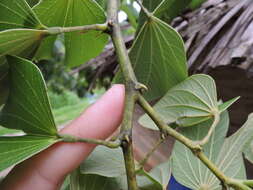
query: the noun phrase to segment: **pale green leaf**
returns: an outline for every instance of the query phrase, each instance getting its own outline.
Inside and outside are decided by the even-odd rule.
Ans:
[[[219,107],[220,112],[222,112],[226,110],[240,98],[241,97],[237,97],[235,98],[234,98],[224,103],[219,105],[218,107]]]
[[[142,176],[138,176],[137,178],[138,184],[141,190],[164,190],[166,189],[169,182],[169,180],[171,176],[171,171],[170,162],[165,162],[161,164],[152,169],[149,173],[143,172],[146,173]]]
[[[186,127],[195,125],[205,121],[214,117],[215,111],[220,113],[229,107],[229,106],[238,99],[233,99],[227,103],[223,104],[218,107],[217,95],[215,82],[210,76],[202,74],[198,74],[190,77],[185,80],[168,91],[164,97],[154,106],[154,108],[168,124],[176,123],[179,127]],[[139,122],[145,127],[152,129],[157,129],[155,124],[146,114],[140,118]],[[220,106],[221,110],[218,110]]]
[[[92,154],[82,163],[81,168],[81,173],[84,174],[95,174],[107,177],[117,177],[121,176],[125,174],[125,166],[124,161],[123,154],[120,148],[115,149],[111,149],[103,146],[98,146]]]
[[[19,163],[45,149],[51,145],[57,142],[57,140],[52,137],[26,136],[21,136],[17,137],[0,137],[0,171],[5,169],[13,165]]]
[[[179,34],[172,28],[168,25],[157,18],[154,18],[149,21],[145,23],[135,40],[133,45],[130,51],[130,58],[133,65],[134,70],[137,77],[138,81],[144,84],[148,87],[149,91],[143,95],[149,100],[153,100],[161,97],[172,87],[185,79],[187,75],[186,56],[183,42]],[[120,73],[116,77],[116,81],[120,81]]]
[[[48,32],[44,30],[21,29],[9,29],[11,30],[7,30],[0,32],[0,58],[8,54],[9,55],[16,55],[28,57],[33,55],[43,38],[45,38],[48,34]]]
[[[104,23],[106,20],[106,16],[102,9],[95,1],[91,0],[78,0],[72,1],[54,0],[56,1],[48,0],[41,0],[33,9],[40,19],[42,23],[49,27],[62,26],[60,27],[76,26],[91,25],[89,24]],[[66,33],[65,35],[66,57],[66,63],[71,67],[79,65],[84,63],[90,59],[98,55],[102,51],[104,47],[107,42],[108,36],[98,31],[91,31],[83,33],[78,32]],[[42,45],[49,46],[53,47],[53,39],[51,39],[51,43],[44,42]]]
[[[228,117],[226,112],[224,112],[221,117],[221,120],[215,130],[210,140],[204,147],[205,153],[210,160],[215,163],[218,168],[227,176],[232,178],[241,179],[246,179],[246,174],[242,154],[243,149],[248,140],[252,137],[253,131],[252,123],[253,119],[252,115],[249,117],[247,122],[236,133],[229,137],[225,139],[225,137],[228,127]],[[199,189],[204,188],[215,190],[221,190],[222,188],[220,182],[208,168],[195,156],[185,146],[178,142],[177,141],[173,150],[173,155],[172,172],[178,182],[192,189]],[[193,128],[185,128],[182,130],[182,134],[192,139],[197,140],[201,139],[202,137],[206,135],[208,129],[204,128],[204,123],[200,124],[200,125]]]
[[[251,139],[247,144],[245,147],[243,152],[247,160],[251,162],[253,165],[253,140]]]
[[[72,188],[70,185],[70,190],[122,190],[120,189],[124,190],[126,189],[122,189],[120,185],[115,178],[110,178],[102,176],[91,174],[87,175],[89,174],[83,175],[85,174],[81,174],[79,177],[79,180],[72,185]]]
[[[0,127],[0,136],[4,135],[8,135],[22,132],[23,131],[11,129],[5,128],[1,126]]]
[[[1,0],[0,5],[0,31],[2,30],[18,28],[35,28],[39,29],[43,27],[37,17],[28,4],[25,0]]]
[[[0,124],[5,127],[15,129],[19,129],[29,134],[51,135],[55,135],[57,131],[53,116],[51,112],[51,109],[46,90],[45,82],[44,81],[42,75],[37,67],[32,63],[26,60],[21,58],[8,56],[7,58],[10,69],[10,94],[6,103],[0,115]]]

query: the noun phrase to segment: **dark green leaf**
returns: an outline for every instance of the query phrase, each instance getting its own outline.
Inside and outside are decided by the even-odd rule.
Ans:
[[[5,127],[15,129],[19,129],[29,134],[51,135],[55,135],[57,131],[49,102],[44,81],[42,75],[37,67],[32,63],[26,60],[21,58],[8,56],[7,60],[10,67],[10,94],[6,103],[1,113],[0,118],[0,124]]]
[[[9,29],[11,30],[7,30],[0,32],[0,58],[8,54],[9,55],[30,56],[32,55],[40,43],[42,39],[46,37],[48,35],[47,31],[43,30],[22,29]]]
[[[8,65],[5,59],[5,58],[1,57],[3,58],[0,58],[0,93],[1,91],[0,96],[0,107],[4,104],[7,99],[9,93],[8,76]],[[1,112],[1,108],[0,110]]]
[[[28,136],[20,136],[18,137],[0,137],[0,171],[5,169],[15,164],[19,163],[45,149],[51,145],[57,142],[57,139],[55,139],[51,137]]]
[[[0,5],[0,31],[8,29],[21,28],[35,28],[39,29],[43,27],[37,17],[31,9],[30,7],[25,0],[1,0]]]
[[[211,118],[213,118],[216,112],[220,113],[229,107],[229,106],[238,99],[233,99],[227,103],[220,105],[221,110],[219,110],[218,105],[216,87],[214,80],[208,75],[198,74],[199,75],[194,75],[177,85],[168,91],[166,95],[153,107],[163,118],[165,122],[169,123],[175,123],[181,127],[185,127],[192,126],[205,121]],[[155,123],[146,115],[140,119],[140,123],[144,126],[153,129],[157,129]]]
[[[175,18],[177,16],[190,4],[191,0],[163,0],[159,6],[154,10],[154,15],[159,18],[163,18],[161,19],[166,20],[167,23],[171,22],[173,18]]]
[[[98,146],[95,150],[84,162],[81,166],[81,173],[84,174],[95,174],[107,177],[117,177],[121,176],[125,174],[125,169],[124,160],[122,152],[120,148],[116,149],[110,149],[106,147],[102,146]]]
[[[26,1],[30,6],[31,7],[32,7],[38,3],[40,1],[38,0],[26,0]]]
[[[145,23],[142,28],[135,40],[130,52],[130,58],[134,68],[138,81],[144,84],[149,88],[148,92],[143,95],[149,100],[153,100],[163,96],[170,88],[187,78],[186,56],[183,42],[179,34],[172,28],[168,25],[157,18],[153,18],[153,19]],[[119,74],[115,79],[118,80]]]
[[[198,8],[203,4],[201,3],[203,3],[207,0],[192,0],[189,6],[190,9],[194,10]]]
[[[189,4],[192,1],[190,0],[143,0],[143,5],[151,12],[153,12],[154,16],[155,16],[169,23],[173,20],[172,19],[179,15]],[[141,11],[139,21],[139,25],[142,26],[145,22],[148,19],[143,11]]]
[[[238,130],[235,134],[226,139],[225,138],[226,133],[228,128],[228,116],[225,111],[221,116],[221,120],[215,130],[210,140],[204,147],[205,153],[210,160],[214,162],[219,169],[227,176],[232,178],[241,179],[246,179],[246,174],[242,154],[243,149],[248,140],[252,137],[253,131],[252,123],[253,119],[252,114],[242,128]],[[192,189],[200,189],[205,187],[206,189],[221,190],[220,182],[208,168],[202,164],[202,162],[192,154],[193,153],[177,141],[173,150],[173,161],[172,172],[176,179],[182,184]],[[182,134],[192,139],[197,140],[201,139],[202,137],[206,135],[208,128],[203,127],[208,125],[207,123],[203,123],[193,128],[185,128],[182,130]]]
[[[34,10],[40,19],[41,19],[42,23],[50,27],[59,26],[65,27],[72,26],[77,26],[88,25],[98,23],[104,23],[106,20],[105,14],[102,9],[95,1],[91,0],[84,0],[66,1],[58,0],[54,1],[48,0],[41,0],[39,4],[34,7]],[[98,31],[90,31],[85,33],[75,32],[65,34],[66,58],[66,63],[71,67],[79,65],[84,63],[90,59],[98,55],[102,51],[104,47],[107,42],[108,36]],[[45,46],[50,46],[52,50],[54,40],[52,38],[50,43],[45,42],[41,45]],[[44,43],[48,43],[46,45]]]

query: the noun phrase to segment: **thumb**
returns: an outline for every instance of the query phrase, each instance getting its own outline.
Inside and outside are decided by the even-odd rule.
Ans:
[[[80,164],[90,153],[94,149],[95,145],[84,143],[57,143],[48,149],[18,165],[12,170],[3,182],[1,186],[1,190],[25,190],[29,189],[44,190],[54,190],[58,189],[63,181],[65,176],[80,165]],[[65,128],[60,133],[73,135],[85,138],[105,139],[112,134],[121,123],[122,115],[124,104],[124,85],[115,85],[93,105],[88,108],[81,116],[72,122]]]

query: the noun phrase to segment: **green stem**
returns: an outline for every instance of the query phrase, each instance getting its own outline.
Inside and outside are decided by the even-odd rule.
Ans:
[[[103,31],[104,32],[108,30],[108,24],[106,23],[102,24],[97,24],[81,26],[67,27],[53,27],[47,28],[48,33],[51,35],[55,35],[63,33],[72,32],[83,32],[91,30]]]
[[[253,180],[243,180],[242,183],[250,187],[253,187]]]
[[[120,136],[121,144],[123,152],[125,162],[127,178],[128,188],[130,190],[138,190],[135,169],[134,157],[133,153],[132,138],[133,117],[138,91],[136,90],[137,80],[134,73],[127,51],[121,32],[120,26],[118,22],[118,12],[120,0],[108,0],[108,7],[107,5],[108,13],[108,24],[110,33],[115,49],[118,59],[125,81],[126,94],[125,97],[125,106],[123,119],[121,127]]]
[[[102,145],[110,148],[116,148],[120,147],[121,143],[120,141],[106,141],[97,139],[81,138],[70,135],[60,134],[58,134],[58,136],[61,140],[62,138],[62,142],[69,142],[73,143],[78,142],[94,144]]]

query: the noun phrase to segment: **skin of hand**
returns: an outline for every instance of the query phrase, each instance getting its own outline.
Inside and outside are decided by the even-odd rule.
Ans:
[[[65,176],[78,167],[83,160],[92,152],[96,145],[84,143],[65,143],[58,143],[27,160],[15,166],[3,181],[0,187],[1,190],[55,190],[59,189],[64,180]],[[89,107],[80,117],[73,121],[60,132],[63,134],[69,134],[85,138],[106,139],[114,132],[121,123],[124,107],[125,89],[123,85],[114,85],[111,89],[106,92],[97,102]]]

